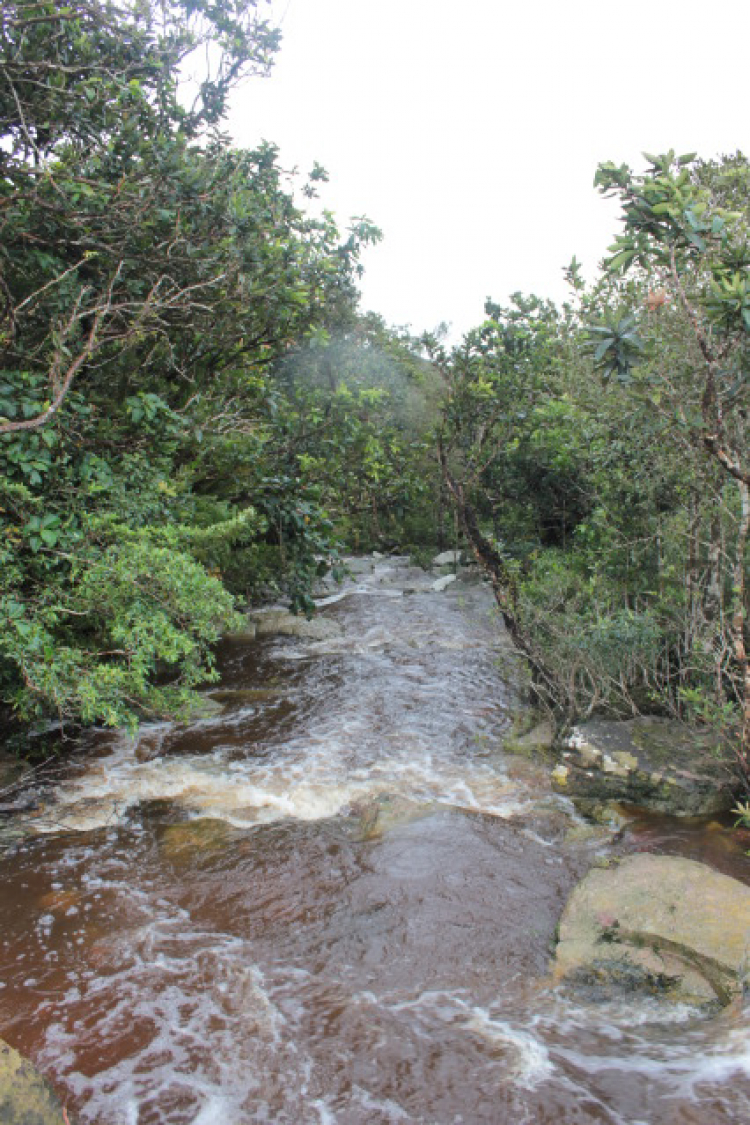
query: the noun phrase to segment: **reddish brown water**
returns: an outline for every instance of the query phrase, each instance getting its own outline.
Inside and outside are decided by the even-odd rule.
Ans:
[[[748,878],[748,860],[722,824],[636,816],[616,845],[603,833],[584,839],[570,806],[549,792],[543,769],[501,755],[509,695],[486,590],[457,583],[445,593],[390,596],[419,578],[384,561],[358,579],[357,592],[322,612],[342,627],[341,635],[317,642],[282,639],[224,646],[224,687],[234,690],[222,714],[186,730],[152,729],[137,751],[127,740],[100,735],[85,746],[34,822],[40,834],[0,860],[0,1035],[35,1059],[82,1122],[106,1125],[237,1125],[254,1122],[337,1125],[514,1123],[743,1124],[750,1120],[750,1035],[740,1016],[707,1020],[691,1009],[665,1009],[649,999],[585,1005],[553,990],[546,979],[555,927],[569,889],[600,853],[613,847],[680,852]]]

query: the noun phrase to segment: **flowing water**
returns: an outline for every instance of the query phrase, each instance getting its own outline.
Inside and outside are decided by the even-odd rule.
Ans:
[[[708,1019],[690,1008],[667,1008],[648,998],[586,1004],[552,988],[546,976],[557,921],[571,887],[602,853],[645,848],[691,855],[747,879],[747,861],[723,826],[635,816],[620,836],[585,828],[567,802],[551,793],[543,767],[501,752],[512,705],[508,654],[485,587],[459,581],[439,594],[401,559],[359,563],[341,598],[329,598],[320,615],[331,627],[320,639],[227,640],[221,654],[223,711],[187,728],[149,727],[137,745],[122,735],[93,734],[26,818],[35,834],[0,859],[0,1035],[37,1062],[80,1122],[101,1125],[237,1125],[259,1122],[300,1125],[618,1123],[653,1125],[744,1123],[750,1120],[750,1033],[740,1013]]]

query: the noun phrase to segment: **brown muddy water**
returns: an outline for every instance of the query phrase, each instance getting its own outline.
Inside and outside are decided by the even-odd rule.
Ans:
[[[512,705],[508,662],[486,588],[458,581],[442,593],[428,592],[429,579],[397,560],[360,561],[344,597],[320,610],[341,632],[318,641],[280,638],[225,643],[222,653],[224,711],[189,728],[150,727],[137,747],[125,737],[93,734],[26,820],[36,834],[0,858],[0,1035],[38,1063],[80,1122],[102,1125],[282,1125],[469,1125],[473,1123],[667,1125],[750,1122],[750,1032],[740,1016],[709,1019],[689,1008],[665,1008],[651,998],[585,1003],[552,988],[547,977],[556,924],[573,883],[601,856],[640,848],[691,855],[747,880],[750,870],[737,839],[721,824],[636,816],[619,836],[585,827],[567,802],[551,793],[543,767],[501,752]]]

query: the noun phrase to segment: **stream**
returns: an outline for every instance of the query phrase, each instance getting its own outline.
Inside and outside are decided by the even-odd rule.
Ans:
[[[550,787],[546,766],[502,751],[514,710],[513,665],[486,586],[467,578],[434,593],[432,579],[400,558],[353,561],[353,576],[320,607],[320,635],[226,639],[220,650],[222,711],[187,726],[153,725],[136,742],[121,733],[93,732],[78,746],[59,777],[40,785],[35,808],[20,814],[30,835],[0,856],[0,1034],[49,1076],[73,1118],[88,1125],[397,1125],[547,1125],[718,1125],[750,1122],[750,1030],[740,1014],[708,1017],[646,997],[586,1002],[551,986],[548,974],[557,923],[570,890],[590,867],[610,855],[643,849],[690,856],[750,882],[750,863],[725,824],[632,814],[620,829],[587,825]]]

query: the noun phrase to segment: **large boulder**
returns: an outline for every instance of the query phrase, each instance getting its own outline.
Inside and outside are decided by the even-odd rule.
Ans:
[[[6,1043],[0,1040],[0,1122],[4,1125],[73,1125],[73,1121],[64,1110],[50,1085],[35,1069],[32,1064]]]
[[[736,801],[737,780],[733,775],[731,758],[715,739],[678,722],[654,717],[641,717],[626,721],[593,720],[575,728],[562,747],[561,760],[553,772],[552,781],[557,791],[572,797],[597,802],[612,800],[632,804],[675,815],[711,815],[731,809]]]
[[[679,857],[640,854],[627,857],[611,867],[593,869],[573,891],[561,919],[554,965],[554,978],[607,994],[614,989],[648,990],[679,1002],[725,1004],[742,993],[746,980],[750,947],[750,887],[697,862]]]

